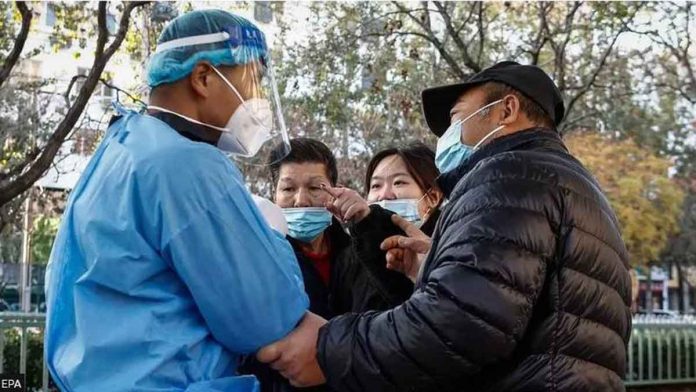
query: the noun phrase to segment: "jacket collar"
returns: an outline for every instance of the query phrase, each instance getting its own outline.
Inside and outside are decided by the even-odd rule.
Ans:
[[[500,137],[493,140],[476,151],[456,168],[439,176],[437,180],[439,187],[448,199],[456,186],[460,179],[464,177],[467,173],[481,161],[489,157],[505,152],[517,150],[526,150],[543,147],[559,150],[567,151],[557,131],[549,128],[535,127]]]

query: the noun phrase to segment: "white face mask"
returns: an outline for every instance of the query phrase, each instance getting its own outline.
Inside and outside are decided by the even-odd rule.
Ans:
[[[224,127],[219,127],[201,122],[170,110],[157,106],[147,106],[149,108],[173,114],[183,118],[191,122],[217,130],[222,132],[216,146],[220,149],[242,157],[252,157],[256,155],[265,142],[271,139],[272,118],[273,118],[271,106],[268,100],[259,98],[252,98],[245,101],[234,86],[214,67],[212,67],[238,98],[241,102],[229,119]]]
[[[259,98],[252,98],[245,101],[234,86],[213,66],[213,69],[235,94],[241,103],[230,117],[223,131],[217,144],[222,150],[230,152],[243,157],[253,157],[260,149],[263,144],[271,138],[271,130],[273,123],[273,117],[270,103],[268,100]]]

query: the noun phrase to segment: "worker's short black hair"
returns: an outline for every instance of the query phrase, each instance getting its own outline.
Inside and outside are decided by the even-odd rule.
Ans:
[[[277,186],[280,169],[283,164],[292,163],[319,163],[325,165],[326,174],[331,183],[331,186],[335,186],[338,180],[338,176],[336,160],[330,149],[323,143],[315,139],[301,137],[290,139],[290,146],[291,148],[289,154],[283,157],[285,148],[277,148],[271,152],[270,162],[274,162],[270,166],[271,177],[273,182],[273,187]]]

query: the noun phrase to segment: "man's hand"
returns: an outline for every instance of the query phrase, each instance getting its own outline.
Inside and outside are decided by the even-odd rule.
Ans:
[[[335,199],[325,204],[325,207],[336,217],[343,222],[348,222],[352,221],[356,223],[361,221],[370,214],[369,204],[361,197],[359,193],[349,188],[333,187],[325,184],[322,188]]]
[[[257,354],[257,359],[263,363],[269,363],[272,368],[278,371],[290,381],[291,385],[298,387],[306,387],[318,385],[325,383],[325,378],[316,360],[316,347],[319,328],[328,321],[308,311],[296,329],[282,339],[261,349]]]
[[[386,252],[387,268],[400,272],[407,276],[411,281],[415,283],[418,273],[425,258],[430,249],[431,243],[431,239],[414,225],[397,215],[395,213],[392,217],[392,222],[405,232],[406,236],[397,235],[386,238],[379,247]]]

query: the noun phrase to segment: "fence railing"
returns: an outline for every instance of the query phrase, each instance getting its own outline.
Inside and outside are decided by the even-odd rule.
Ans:
[[[628,357],[626,381],[627,386],[682,384],[696,383],[696,321],[692,316],[674,317],[647,316],[634,318],[632,334],[628,347]]]
[[[4,356],[5,346],[5,331],[11,329],[15,329],[19,331],[19,339],[20,343],[19,350],[19,374],[27,374],[28,349],[29,339],[29,335],[33,333],[38,333],[45,328],[45,314],[41,313],[0,312],[0,374],[4,372],[4,364],[5,360]],[[46,365],[45,358],[42,358],[42,380],[41,391],[48,392],[49,378],[48,371]]]
[[[631,340],[628,346],[626,385],[631,386],[682,384],[696,383],[696,319],[689,317],[670,318],[650,316],[637,316],[634,320]],[[45,314],[36,313],[0,312],[0,373],[3,373],[5,341],[5,330],[14,329],[20,332],[19,372],[26,375],[29,334],[41,332],[45,325]],[[42,358],[42,380],[41,391],[48,392],[49,378],[45,358]]]

